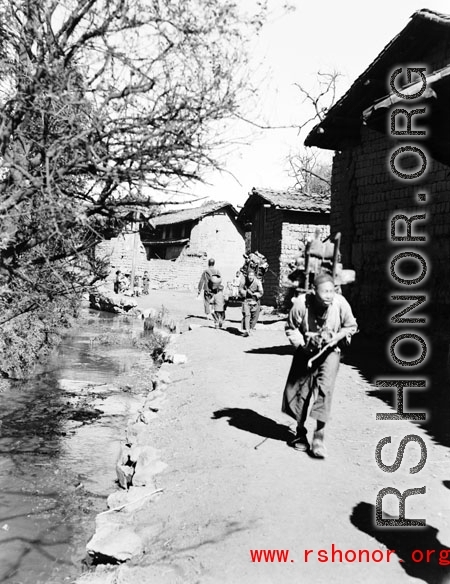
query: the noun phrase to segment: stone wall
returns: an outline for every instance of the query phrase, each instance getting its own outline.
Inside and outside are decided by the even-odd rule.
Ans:
[[[416,181],[401,180],[393,174],[389,166],[389,157],[394,148],[400,144],[410,144],[405,139],[401,142],[363,127],[361,145],[353,150],[335,154],[333,166],[331,221],[332,231],[342,231],[342,250],[344,265],[356,270],[356,284],[351,287],[350,298],[362,330],[373,333],[380,333],[392,328],[389,322],[390,316],[400,303],[390,300],[390,294],[426,292],[430,300],[422,312],[433,317],[432,327],[435,333],[448,336],[450,322],[450,297],[448,293],[448,284],[450,273],[450,244],[449,233],[450,205],[450,169],[427,155],[428,169],[426,173]],[[393,279],[389,272],[390,259],[397,253],[408,250],[423,254],[428,258],[428,275],[422,283],[407,290]],[[424,229],[427,236],[427,244],[390,243],[390,218],[401,211],[408,216],[418,213],[427,213],[427,222],[416,222],[413,233]],[[427,192],[426,203],[419,203],[417,197],[418,192]],[[418,166],[415,158],[408,163],[411,168]]]

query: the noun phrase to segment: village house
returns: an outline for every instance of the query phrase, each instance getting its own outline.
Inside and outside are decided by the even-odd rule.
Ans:
[[[164,273],[171,264],[172,275],[169,280],[170,284],[179,279],[187,285],[193,281],[196,286],[208,259],[212,256],[216,261],[216,266],[221,270],[223,282],[232,281],[236,271],[242,264],[245,251],[244,230],[237,218],[238,212],[229,202],[208,201],[201,206],[162,214],[149,220],[141,229],[141,238],[147,254],[153,278],[158,278],[158,274]]]
[[[424,311],[432,320],[432,332],[448,336],[450,321],[448,283],[450,279],[450,242],[449,233],[450,211],[450,150],[449,145],[450,125],[449,99],[450,93],[450,16],[424,9],[414,13],[408,24],[383,50],[306,138],[305,145],[334,150],[331,207],[331,230],[342,232],[341,252],[344,263],[356,271],[356,284],[351,291],[351,300],[363,331],[378,333],[391,329],[390,317],[394,311],[398,312],[404,304],[389,299],[391,295],[399,292],[399,287],[389,273],[389,263],[394,254],[406,248],[390,242],[390,219],[395,214],[402,213],[408,216],[426,213],[427,222],[414,222],[414,233],[427,233],[427,245],[408,243],[408,249],[426,255],[429,273],[422,285],[410,287],[410,292],[427,294],[430,301]],[[417,180],[400,180],[390,167],[390,156],[398,147],[413,144],[427,152],[427,171]],[[407,103],[396,96],[389,83],[393,71],[402,67],[426,67],[427,89],[421,97]],[[425,108],[425,115],[414,115],[413,127],[426,130],[426,136],[392,136],[390,118],[393,108]],[[398,162],[409,174],[417,165],[417,157],[403,155],[404,159]],[[404,93],[407,79],[404,73],[395,80],[397,89]],[[417,73],[410,81],[416,83],[418,89],[423,86]],[[398,130],[406,128],[406,116],[401,127],[401,116],[397,116]],[[419,201],[418,192],[425,193],[425,202]],[[411,272],[418,271],[415,265],[409,267]]]
[[[329,236],[330,209],[327,197],[310,195],[299,191],[280,191],[262,188],[253,188],[239,215],[240,220],[246,225],[246,230],[250,230],[250,251],[258,251],[266,257],[269,264],[269,269],[264,278],[264,292],[263,302],[269,305],[276,305],[283,293],[286,276],[291,270],[288,265],[295,260],[298,255],[304,252],[305,244],[314,238],[318,229],[322,240]]]
[[[142,276],[145,270],[150,275],[150,288],[182,288],[194,290],[207,263],[208,258],[213,257],[222,274],[224,282],[231,281],[237,270],[243,265],[245,249],[243,228],[237,219],[237,212],[231,204],[227,202],[208,201],[202,205],[159,214],[149,218],[140,212],[138,220],[130,222],[120,235],[104,241],[97,248],[97,255],[108,258],[110,265],[110,280],[114,277],[116,270],[131,274],[134,266],[135,272]]]

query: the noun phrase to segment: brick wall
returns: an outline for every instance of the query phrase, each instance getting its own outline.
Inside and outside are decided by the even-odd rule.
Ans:
[[[307,241],[314,239],[316,230],[319,229],[321,240],[329,236],[330,232],[329,222],[330,218],[329,214],[301,213],[284,212],[283,216],[282,235],[282,242],[280,258],[280,271],[283,276],[289,270],[288,264],[294,261],[299,254],[301,249],[303,254],[304,247]]]
[[[448,336],[450,323],[450,297],[448,293],[448,284],[450,273],[450,248],[449,231],[450,209],[450,169],[427,155],[428,171],[417,181],[405,181],[396,177],[388,166],[390,153],[396,145],[413,143],[405,140],[401,142],[363,127],[361,145],[353,150],[335,154],[333,166],[331,218],[331,231],[342,230],[342,253],[345,266],[355,268],[357,275],[356,284],[351,287],[350,298],[360,322],[360,329],[373,333],[393,331],[388,319],[399,303],[390,302],[390,295],[397,292],[427,292],[429,301],[423,312],[433,317],[432,330],[440,336]],[[406,286],[399,285],[388,272],[388,266],[393,255],[408,249],[428,256],[429,275],[422,284],[405,291]],[[429,241],[424,245],[389,243],[390,219],[393,214],[402,211],[408,216],[426,212],[427,220],[425,230]],[[429,193],[425,204],[418,204],[416,195],[419,191]],[[410,166],[417,167],[417,162],[415,157]],[[416,229],[425,223],[416,223]]]
[[[295,212],[278,210],[273,207],[265,208],[261,205],[257,210],[254,216],[252,226],[252,251],[257,250],[266,256],[269,263],[269,270],[264,279],[264,304],[275,305],[287,272],[291,270],[286,266],[299,255],[300,244],[314,237],[315,230],[319,227],[323,238],[329,235],[329,214]]]
[[[265,208],[262,204],[257,209],[253,218],[252,225],[251,251],[258,251],[266,256],[269,265],[269,269],[264,278],[264,291],[263,302],[270,305],[275,305],[275,301],[276,297],[279,292],[279,260],[281,252],[282,224],[282,212],[272,207]]]

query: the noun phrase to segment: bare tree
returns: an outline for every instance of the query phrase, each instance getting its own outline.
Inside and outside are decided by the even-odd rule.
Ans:
[[[246,41],[262,26],[266,3],[256,0],[254,9],[243,14],[238,3],[222,0],[20,0],[10,0],[0,6],[0,321],[4,338],[19,326],[17,319],[41,314],[42,328],[48,330],[46,315],[57,306],[55,298],[68,298],[85,290],[103,272],[90,253],[108,226],[135,205],[152,205],[151,191],[177,187],[189,181],[201,180],[203,170],[216,164],[213,153],[221,137],[214,132],[218,122],[237,114],[247,94]]]
[[[320,160],[318,152],[313,149],[303,149],[300,153],[290,156],[289,160],[289,164],[291,168],[290,176],[295,180],[294,185],[295,189],[300,190],[312,196],[316,196],[329,198],[331,185],[331,162],[325,162]]]
[[[294,182],[294,187],[312,195],[330,197],[331,181],[331,161],[324,160],[318,153],[317,149],[302,148],[297,152],[290,155],[288,161]],[[331,73],[317,73],[316,86],[311,89],[307,89],[302,85],[296,84],[303,97],[302,103],[309,104],[312,114],[298,125],[299,134],[307,127],[314,123],[322,121],[330,108],[335,104],[338,80],[341,74],[335,71]]]
[[[312,89],[307,89],[303,86],[299,84],[295,84],[303,96],[302,103],[309,103],[312,107],[312,113],[310,117],[299,125],[299,132],[312,122],[317,123],[323,120],[328,111],[334,104],[336,100],[337,83],[341,74],[335,70],[331,73],[327,73],[317,72],[316,87]]]

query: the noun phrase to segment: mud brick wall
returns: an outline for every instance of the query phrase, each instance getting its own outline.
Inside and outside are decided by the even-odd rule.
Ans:
[[[314,237],[315,231],[319,226],[323,238],[329,235],[329,214],[323,213],[305,213],[293,211],[283,211],[273,207],[265,208],[261,205],[255,213],[252,226],[252,251],[257,250],[268,258],[269,270],[266,274],[264,281],[264,292],[263,303],[270,305],[276,305],[277,299],[282,289],[282,283],[288,270],[287,265],[299,255],[299,245]]]
[[[450,295],[447,290],[450,279],[450,242],[449,233],[450,211],[450,168],[427,156],[427,172],[416,181],[404,181],[394,175],[389,166],[390,153],[400,145],[414,144],[406,139],[400,141],[363,127],[361,145],[351,150],[335,154],[333,164],[331,212],[331,230],[342,232],[342,254],[345,267],[356,269],[356,283],[350,287],[348,293],[362,330],[371,333],[385,333],[394,330],[389,320],[392,313],[400,304],[389,299],[392,293],[427,293],[428,301],[421,312],[431,317],[430,333],[448,340],[450,333]],[[428,275],[418,286],[402,286],[393,279],[389,272],[390,261],[399,251],[416,251],[428,259]],[[390,220],[393,215],[402,212],[408,216],[426,212],[427,222],[414,222],[413,234],[424,230],[427,236],[426,244],[390,243]],[[417,168],[417,156],[409,160],[402,156],[401,168]],[[419,203],[417,197],[418,192],[427,192],[426,203]]]
[[[140,240],[139,234],[137,232],[137,240],[135,245],[135,234],[130,231],[109,240],[106,240],[97,245],[95,252],[97,258],[105,259],[109,261],[110,271],[107,281],[112,283],[115,278],[116,271],[119,270],[125,274],[131,274],[133,259],[133,255],[136,254],[136,271],[142,275],[144,271],[148,269],[148,264],[145,249]]]
[[[282,241],[280,259],[280,273],[282,277],[290,271],[288,265],[296,259],[300,253],[304,256],[304,248],[307,242],[314,239],[316,230],[319,229],[322,240],[329,236],[330,232],[330,227],[329,225],[330,217],[328,213],[303,213],[283,212]]]
[[[205,216],[192,229],[189,243],[185,250],[178,259],[176,263],[183,263],[188,260],[189,256],[196,255],[203,258],[199,275],[195,274],[194,280],[198,280],[203,269],[207,268],[207,259],[213,257],[216,262],[216,267],[221,271],[223,282],[232,281],[236,272],[244,264],[245,242],[244,234],[226,212]]]
[[[136,252],[136,271],[141,277],[146,270],[149,274],[151,288],[186,289],[192,290],[196,289],[203,270],[207,267],[208,258],[213,257],[216,261],[216,266],[220,269],[224,282],[231,281],[239,268],[243,265],[245,249],[244,235],[239,230],[227,213],[219,213],[214,215],[207,216],[197,222],[192,228],[190,241],[176,259],[172,260],[147,259],[145,249],[139,238],[135,247],[134,233],[127,233],[100,243],[96,249],[97,257],[108,258],[110,265],[110,272],[106,282],[112,283],[118,269],[125,273],[131,273],[133,253]]]
[[[266,208],[261,204],[256,211],[252,223],[251,251],[258,251],[266,257],[269,264],[269,269],[265,276],[263,285],[264,289],[263,303],[271,305],[275,305],[276,297],[279,291],[279,260],[281,253],[282,213],[273,207]]]
[[[180,289],[195,290],[201,275],[206,265],[206,257],[192,256],[186,254],[186,256],[173,261],[157,259],[152,259],[148,261],[148,269],[150,280],[150,287],[156,289]]]

